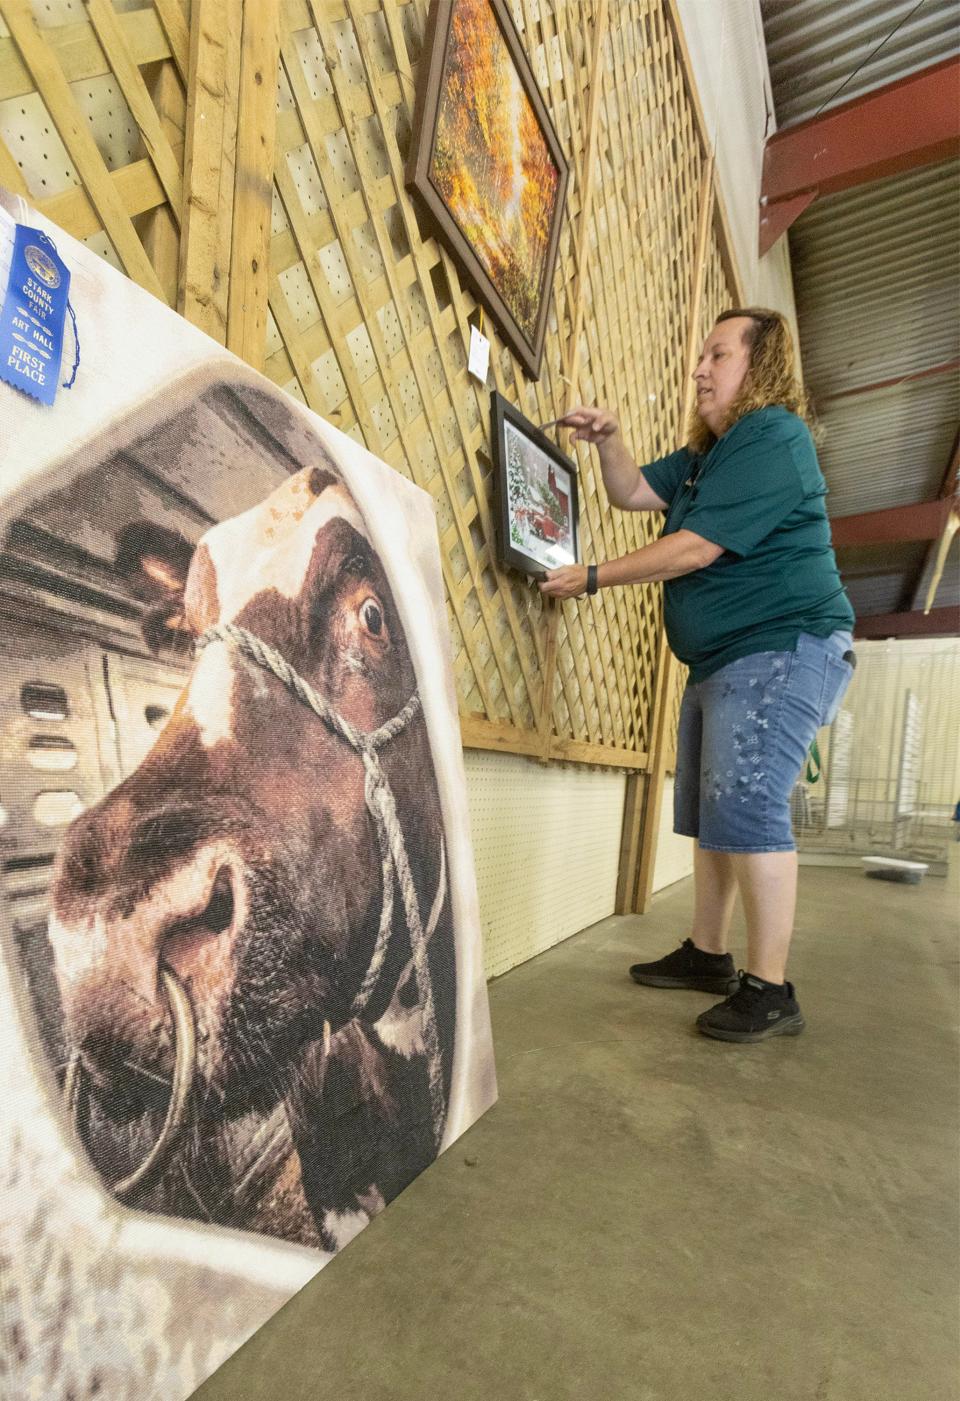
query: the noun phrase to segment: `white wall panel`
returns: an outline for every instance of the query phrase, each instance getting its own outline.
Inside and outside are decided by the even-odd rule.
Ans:
[[[662,801],[656,858],[654,872],[653,891],[657,892],[693,874],[693,839],[678,835],[673,830],[674,777],[668,776],[665,781]]]
[[[759,206],[764,141],[776,128],[759,0],[678,0],[680,17],[716,163],[717,177],[728,215],[735,254],[749,303],[770,306],[786,314],[796,329],[795,308],[786,240],[781,251],[772,250],[762,261],[759,257]]]
[[[624,770],[601,770],[578,765],[543,765],[519,756],[468,749],[464,755],[472,826],[487,976],[495,977],[614,912],[626,778]]]

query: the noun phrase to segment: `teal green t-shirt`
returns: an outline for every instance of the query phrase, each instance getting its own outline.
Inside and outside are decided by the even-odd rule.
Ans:
[[[827,490],[808,425],[782,407],[765,407],[741,418],[702,458],[684,448],[642,469],[648,484],[668,504],[663,536],[685,528],[722,547],[725,552],[711,565],[664,583],[665,631],[673,651],[689,668],[694,684],[735,659],[763,651],[793,650],[801,632],[821,637],[854,627],[854,614],[837,570],[824,498]]]

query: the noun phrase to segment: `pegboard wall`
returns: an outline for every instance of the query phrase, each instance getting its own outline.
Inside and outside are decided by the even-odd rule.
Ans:
[[[658,588],[605,591],[596,598],[544,606],[535,587],[496,566],[487,391],[466,375],[466,350],[476,305],[448,254],[429,236],[403,185],[427,0],[192,0],[0,0],[0,181],[36,202],[46,214],[425,488],[436,502],[464,740],[469,745],[646,770],[649,764],[661,613]],[[572,168],[541,379],[531,383],[493,329],[491,381],[537,422],[555,418],[575,397],[617,406],[626,437],[642,460],[672,449],[679,439],[685,345],[692,319],[697,227],[705,151],[702,116],[688,82],[673,0],[513,0],[515,20]],[[606,558],[645,543],[657,522],[606,510],[595,461],[581,448],[582,534],[586,557]],[[718,278],[726,254],[719,222]]]
[[[626,776],[622,769],[539,764],[521,757],[470,750],[465,758],[487,977],[499,975],[608,915],[614,910]]]

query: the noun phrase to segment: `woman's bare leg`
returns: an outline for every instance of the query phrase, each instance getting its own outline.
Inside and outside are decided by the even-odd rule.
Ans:
[[[784,983],[787,958],[795,919],[798,862],[796,851],[735,854],[731,859],[743,903],[747,929],[748,952],[747,971],[764,980],[778,984]]]
[[[729,930],[737,891],[737,881],[731,856],[727,853],[702,849],[696,842],[694,858],[695,902],[693,929],[691,937],[695,946],[706,952],[721,954],[727,951]]]

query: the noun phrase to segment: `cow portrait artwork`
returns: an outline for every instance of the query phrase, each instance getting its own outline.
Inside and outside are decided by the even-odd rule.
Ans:
[[[451,922],[440,806],[414,672],[389,586],[348,490],[327,465],[303,469],[259,506],[210,530],[188,559],[181,543],[154,528],[132,527],[121,540],[116,564],[148,606],[144,627],[156,646],[167,629],[199,648],[191,676],[155,746],[137,770],[97,805],[73,820],[59,851],[52,888],[49,933],[72,1058],[69,1077],[72,1106],[97,1166],[139,1204],[336,1249],[435,1156],[443,1132],[455,1019]],[[253,1174],[234,1126],[253,1117],[280,1130],[280,1148]],[[140,1173],[143,1141],[173,1139]],[[183,1098],[176,1127],[168,1128],[173,1093]]]
[[[495,1102],[496,1087],[458,707],[434,500],[408,478],[406,462],[388,465],[363,446],[363,423],[344,433],[198,330],[23,202],[0,191],[0,276],[19,221],[44,230],[66,265],[83,358],[73,384],[42,405],[0,382],[0,1336],[0,1393],[14,1401],[99,1395],[182,1401]]]

